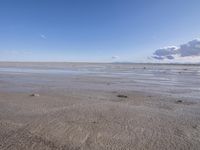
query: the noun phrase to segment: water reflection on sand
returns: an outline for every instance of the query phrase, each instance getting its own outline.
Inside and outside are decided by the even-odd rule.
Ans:
[[[170,94],[178,96],[189,97],[198,99],[200,96],[200,66],[196,65],[159,65],[137,64],[74,64],[76,65],[68,64],[58,64],[53,66],[49,65],[44,66],[42,64],[35,67],[31,66],[10,66],[8,67],[4,65],[0,67],[0,76],[1,81],[6,80],[15,82],[20,79],[20,82],[30,83],[32,81],[37,82],[37,78],[34,78],[34,81],[29,76],[45,76],[50,79],[47,81],[51,81],[51,77],[54,77],[54,81],[56,81],[56,76],[62,79],[72,76],[76,76],[78,78],[93,78],[105,80],[111,83],[108,88],[114,88],[122,89],[143,91],[159,93],[166,94]],[[97,82],[93,86],[93,80],[90,80],[90,88],[98,88]],[[60,82],[54,82],[54,86],[62,86]],[[28,75],[30,78],[22,77],[24,78],[19,78],[20,75]],[[10,75],[19,75],[15,77],[10,78],[9,74]],[[42,81],[38,78],[38,82],[42,83]],[[80,79],[80,82],[86,83],[86,82]],[[49,82],[45,82],[45,84],[52,84]]]

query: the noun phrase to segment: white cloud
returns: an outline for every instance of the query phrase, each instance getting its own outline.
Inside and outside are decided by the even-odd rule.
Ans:
[[[119,59],[121,57],[117,56],[112,56],[112,59]]]
[[[43,39],[47,39],[47,38],[44,34],[40,34],[40,37]]]
[[[153,59],[162,61],[166,60],[171,61],[191,61],[200,62],[200,40],[198,39],[194,39],[196,40],[189,41],[189,42],[185,44],[181,44],[179,47],[173,46],[162,48],[155,51],[152,57]]]

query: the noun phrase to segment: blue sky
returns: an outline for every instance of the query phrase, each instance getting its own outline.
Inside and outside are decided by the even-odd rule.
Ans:
[[[121,61],[126,61],[141,62],[146,61],[147,57],[152,55],[155,50],[170,45],[179,45],[200,37],[200,0],[110,0],[0,0],[0,60],[3,61],[87,61],[98,62]]]

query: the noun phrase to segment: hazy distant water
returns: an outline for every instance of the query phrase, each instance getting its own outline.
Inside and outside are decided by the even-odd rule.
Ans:
[[[0,81],[16,82],[17,79],[19,83],[19,75],[34,75],[40,76],[40,75],[56,76],[62,76],[62,78],[66,78],[70,76],[76,76],[93,77],[101,79],[105,79],[107,83],[110,79],[111,84],[110,87],[115,89],[115,88],[131,90],[147,91],[149,92],[170,94],[178,96],[189,97],[198,99],[200,96],[200,66],[192,65],[157,65],[119,64],[75,64],[77,65],[69,64],[60,64],[52,66],[44,66],[40,65],[36,66],[19,66],[15,67],[11,66],[8,67],[4,66],[0,67]],[[30,83],[31,77],[29,82],[27,76],[23,77],[25,78],[20,78],[20,82],[27,82]],[[5,75],[18,75],[11,78]],[[95,83],[93,86],[95,87]],[[56,85],[59,86],[59,84]]]

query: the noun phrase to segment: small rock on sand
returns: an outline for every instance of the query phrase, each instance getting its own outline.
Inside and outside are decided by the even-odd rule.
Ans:
[[[177,100],[176,103],[182,103],[184,101],[180,100]]]
[[[117,96],[117,97],[124,98],[128,98],[128,96],[120,94],[118,95]]]
[[[34,93],[29,96],[35,97],[39,97],[40,95],[38,93]]]

